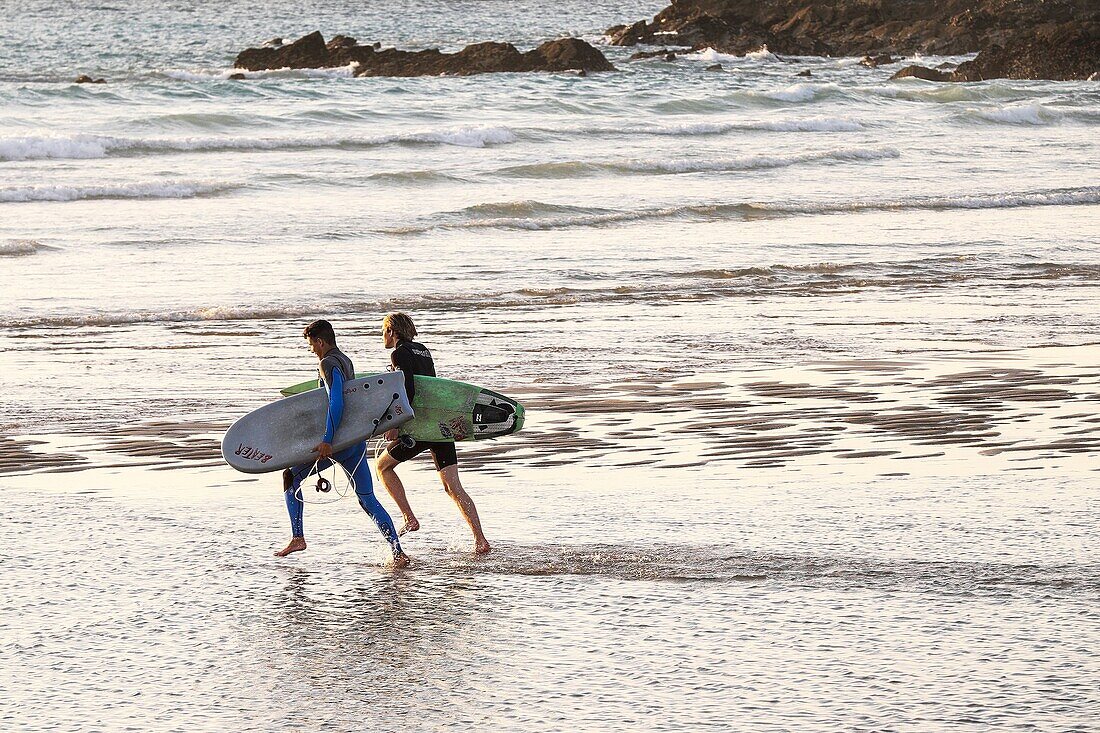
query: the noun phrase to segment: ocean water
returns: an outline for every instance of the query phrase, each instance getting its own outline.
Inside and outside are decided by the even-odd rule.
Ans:
[[[0,30],[0,512],[10,532],[0,551],[0,722],[8,730],[460,730],[489,725],[505,730],[1093,730],[1100,697],[1100,544],[1096,530],[1100,387],[1100,85],[1002,80],[952,86],[888,78],[900,65],[867,70],[852,59],[685,54],[673,62],[628,60],[633,50],[602,45],[605,27],[654,15],[661,3],[397,2],[373,5],[146,2],[92,6],[3,2]],[[413,569],[387,568],[385,546],[352,499],[307,507],[308,552],[275,560],[288,531],[277,477],[234,474],[216,451],[227,424],[316,368],[299,334],[308,321],[327,316],[361,371],[387,366],[378,321],[392,309],[413,314],[442,374],[510,393],[528,406],[528,425],[515,437],[460,447],[462,474],[496,549],[481,559],[427,461],[402,469],[424,529],[407,539]],[[254,72],[230,81],[235,53],[277,35],[289,39],[317,30],[405,48],[455,49],[482,40],[512,41],[522,50],[567,34],[599,44],[618,72],[356,80],[349,69]],[[72,84],[85,72],[107,85]]]

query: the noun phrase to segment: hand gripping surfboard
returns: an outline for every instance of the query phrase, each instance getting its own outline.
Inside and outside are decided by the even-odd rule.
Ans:
[[[446,442],[490,439],[518,432],[524,424],[525,410],[517,401],[496,392],[453,380],[415,375],[415,395],[412,404],[414,419],[403,425],[400,432],[419,441]],[[283,389],[282,395],[296,394],[317,389],[317,380],[312,380]]]
[[[242,417],[232,424],[222,440],[222,456],[231,467],[246,473],[265,473],[316,460],[317,456],[313,451],[324,435],[328,408],[328,395],[324,389],[314,389],[267,404]],[[399,427],[412,419],[413,413],[405,392],[403,375],[396,371],[359,377],[344,384],[345,413],[332,441],[333,452],[343,450],[389,429]]]

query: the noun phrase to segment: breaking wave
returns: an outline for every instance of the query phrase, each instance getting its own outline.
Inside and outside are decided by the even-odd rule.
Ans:
[[[779,168],[808,163],[876,160],[900,157],[900,152],[892,148],[847,148],[834,150],[784,156],[770,156],[762,155],[723,159],[629,160],[617,161],[567,161],[514,166],[498,170],[499,175],[530,178],[570,178],[607,172],[623,174],[673,174],[703,172],[725,172]]]
[[[77,159],[104,158],[112,155],[155,154],[190,152],[206,152],[324,148],[365,148],[393,144],[436,144],[473,147],[513,143],[517,138],[509,129],[501,127],[458,127],[448,129],[369,136],[349,134],[254,137],[200,136],[173,138],[125,137],[85,134],[53,137],[31,136],[0,138],[0,161],[18,161],[48,159]]]
[[[93,199],[154,199],[187,198],[217,194],[238,188],[239,184],[224,182],[218,183],[196,182],[148,182],[143,183],[73,186],[57,185],[29,186],[0,189],[0,203],[55,202],[62,202]]]
[[[14,257],[29,256],[40,252],[47,251],[56,250],[57,248],[42,244],[35,240],[14,239],[6,242],[0,242],[0,257]]]
[[[1060,120],[1062,115],[1053,110],[1038,104],[1015,105],[992,109],[970,109],[965,113],[968,118],[986,122],[1014,125],[1045,125],[1054,123]]]
[[[844,214],[877,211],[926,210],[1004,209],[1026,207],[1100,204],[1100,186],[1021,193],[917,197],[889,200],[867,200],[786,204],[772,204],[753,202],[696,204],[671,207],[620,211],[598,208],[570,207],[531,201],[487,204],[441,215],[451,221],[379,230],[383,234],[404,235],[421,234],[436,230],[496,228],[539,231],[655,220],[713,221],[806,215]],[[500,216],[485,218],[484,211],[500,211]]]

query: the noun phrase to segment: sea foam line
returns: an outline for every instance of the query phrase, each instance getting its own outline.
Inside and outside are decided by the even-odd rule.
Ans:
[[[218,136],[200,136],[176,138],[149,138],[80,134],[65,136],[29,136],[0,138],[0,161],[19,161],[49,159],[79,159],[102,158],[115,154],[203,152],[324,148],[365,148],[400,143],[440,144],[467,147],[482,147],[513,142],[518,138],[506,127],[461,127],[374,136],[346,134],[336,135],[240,137]]]
[[[817,132],[848,132],[865,130],[865,125],[859,121],[844,117],[818,117],[747,121],[741,120],[701,121],[670,124],[653,123],[649,124],[603,125],[554,130],[548,128],[547,132],[566,132],[584,134],[636,134],[662,136],[692,136],[715,135],[736,131]]]
[[[893,148],[847,148],[784,156],[757,155],[723,159],[626,160],[620,161],[571,161],[515,166],[499,170],[498,175],[539,178],[561,178],[576,177],[604,172],[648,174],[676,174],[702,172],[726,172],[771,169],[818,162],[870,161],[900,157],[900,152]]]
[[[670,207],[621,211],[594,208],[566,207],[538,202],[521,202],[492,205],[501,211],[513,210],[517,215],[483,218],[481,214],[488,205],[481,205],[450,214],[465,217],[465,221],[448,221],[379,230],[380,234],[415,235],[437,230],[458,230],[492,228],[537,231],[590,227],[655,220],[714,221],[735,219],[808,215],[826,215],[884,211],[921,210],[941,211],[975,209],[1002,209],[1028,207],[1100,204],[1100,187],[1080,188],[1018,193],[918,197],[890,200],[869,201],[811,202],[795,204],[772,204],[752,202],[694,204]]]
[[[977,268],[971,257],[935,257],[928,259],[893,262],[864,262],[761,265],[702,270],[634,273],[643,279],[589,287],[564,286],[467,293],[434,293],[415,296],[373,300],[239,306],[212,306],[187,310],[123,311],[25,317],[4,320],[9,328],[38,328],[105,327],[144,324],[273,320],[301,320],[321,316],[393,311],[473,312],[491,310],[621,302],[654,301],[667,302],[669,298],[681,297],[693,300],[728,297],[770,295],[801,295],[868,288],[942,287],[960,283],[1011,283],[1014,288],[1027,281],[1041,288],[1050,280],[1100,281],[1100,266],[1086,263],[1012,263],[1005,265],[998,260]]]
[[[207,182],[165,181],[137,183],[96,185],[56,185],[28,186],[0,189],[0,203],[57,202],[97,199],[155,199],[188,198],[215,194],[237,188],[240,184],[225,182]]]
[[[0,242],[0,257],[17,257],[33,255],[43,251],[55,250],[57,248],[45,245],[35,240],[17,239],[13,239],[6,242]]]

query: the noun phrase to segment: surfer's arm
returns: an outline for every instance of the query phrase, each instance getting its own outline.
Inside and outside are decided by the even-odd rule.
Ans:
[[[326,424],[326,429],[322,443],[331,444],[335,433],[341,422],[344,410],[344,399],[343,395],[344,379],[341,369],[334,367],[331,371],[329,389],[329,400]]]
[[[407,359],[403,359],[404,351],[400,348],[396,348],[391,353],[391,362],[393,369],[403,373],[407,398],[411,405],[415,392],[414,377],[415,375],[413,366]]]

